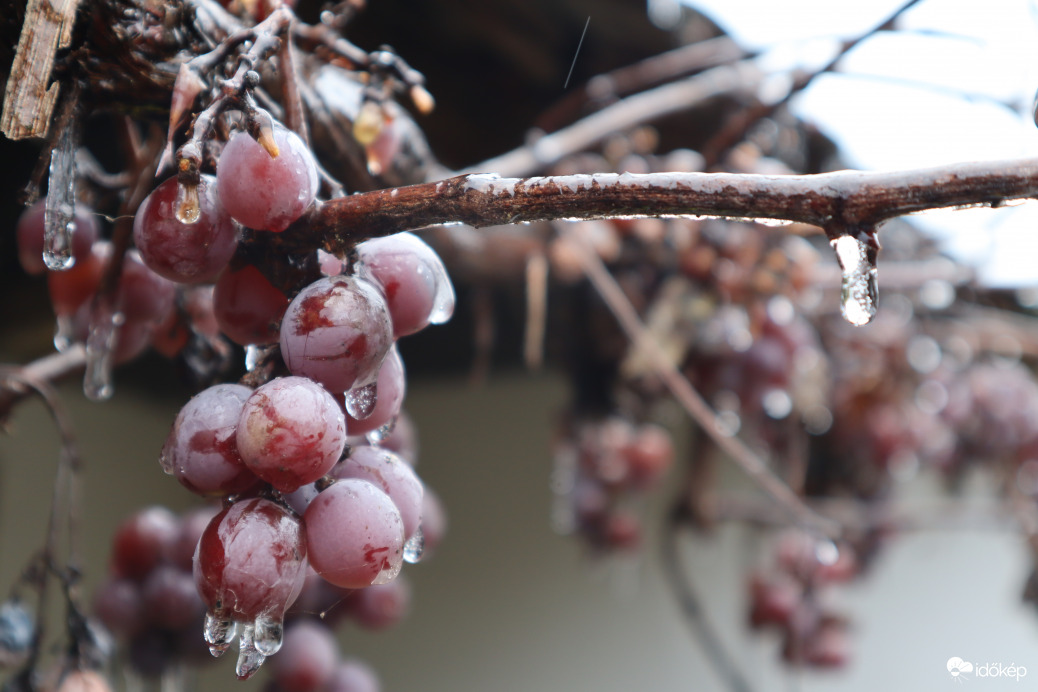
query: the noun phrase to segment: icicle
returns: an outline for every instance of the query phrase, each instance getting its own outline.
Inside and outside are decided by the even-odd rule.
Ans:
[[[111,298],[101,295],[96,299],[91,311],[89,331],[86,346],[86,368],[83,387],[85,395],[91,400],[101,401],[109,399],[114,391],[112,380],[113,361],[119,330],[125,320],[123,314],[116,310]]]
[[[254,625],[251,623],[243,625],[239,641],[239,655],[236,666],[236,673],[239,680],[249,679],[262,665],[267,657],[256,648],[254,637]]]
[[[265,656],[271,656],[279,650],[282,644],[284,629],[282,619],[269,616],[258,616],[254,623],[254,643],[257,650]]]
[[[70,316],[64,315],[59,315],[56,320],[56,328],[53,343],[56,350],[63,353],[75,343],[75,336],[73,320]]]
[[[219,657],[228,649],[236,634],[237,624],[230,618],[219,615],[210,609],[206,614],[204,628],[204,638],[209,646],[210,653],[215,657]]]
[[[848,322],[856,326],[868,324],[876,314],[878,303],[876,257],[880,247],[873,228],[845,231],[835,234],[830,233],[830,244],[834,250],[842,270],[841,313]]]
[[[375,382],[370,384],[353,388],[345,392],[345,407],[350,416],[357,420],[363,420],[369,417],[374,410],[377,402],[377,386]]]
[[[75,261],[72,255],[72,234],[75,229],[75,181],[76,177],[75,156],[75,141],[73,129],[70,125],[65,129],[52,152],[49,171],[48,191],[45,204],[44,245],[43,256],[44,262],[49,269],[61,271],[71,268]]]

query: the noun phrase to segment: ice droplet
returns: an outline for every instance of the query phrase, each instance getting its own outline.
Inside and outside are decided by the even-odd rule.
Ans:
[[[841,313],[848,322],[856,326],[868,324],[876,314],[878,303],[876,257],[879,245],[874,232],[870,230],[861,230],[853,234],[843,233],[831,239],[830,243],[834,250],[842,270]]]
[[[821,539],[816,542],[815,549],[815,556],[819,564],[829,566],[836,564],[840,555],[838,546],[832,540],[826,539]]]
[[[228,649],[236,634],[238,624],[229,618],[218,616],[214,611],[210,610],[206,614],[204,628],[204,638],[209,647],[210,653],[215,657],[219,657]]]
[[[66,127],[52,152],[50,160],[48,190],[45,204],[43,260],[48,269],[59,271],[71,268],[74,264],[72,253],[72,234],[75,229],[74,213],[75,207],[75,181],[76,177],[75,158],[75,139],[72,127]]]
[[[250,344],[245,347],[245,367],[248,372],[252,372],[260,361],[264,353],[264,349],[256,344]]]
[[[364,437],[370,445],[377,446],[391,434],[395,428],[397,417],[393,416],[390,420],[378,428],[367,433]]]
[[[387,560],[384,564],[382,571],[378,574],[372,582],[373,585],[385,584],[394,580],[399,574],[402,568],[402,563],[394,560]]]
[[[198,185],[178,183],[175,204],[175,216],[180,223],[189,225],[197,222],[200,217],[200,203],[199,198]]]
[[[75,342],[74,325],[71,317],[59,315],[56,320],[56,327],[53,344],[57,351],[63,352],[70,348]]]
[[[372,383],[367,385],[356,387],[345,392],[345,407],[350,416],[357,420],[363,420],[369,417],[373,412],[377,402],[377,383]]]
[[[443,324],[450,320],[454,312],[456,298],[452,283],[446,269],[442,263],[435,263],[435,266],[431,266],[434,281],[435,289],[432,311],[429,316],[429,322],[433,324]]]
[[[111,296],[99,295],[92,306],[89,331],[86,346],[86,368],[83,387],[85,396],[94,401],[104,401],[111,397],[114,391],[112,380],[112,374],[114,355],[119,329],[125,321],[123,314],[115,309]]]
[[[284,632],[283,621],[279,618],[261,615],[254,621],[254,643],[257,650],[264,656],[270,656],[276,653],[281,648]]]
[[[236,674],[239,680],[247,680],[260,668],[267,657],[257,649],[254,637],[255,629],[252,623],[243,625],[239,641],[239,654],[236,666]]]
[[[0,604],[0,663],[8,667],[15,665],[21,665],[28,657],[35,639],[36,629],[33,619],[26,607],[18,598],[12,598]]]
[[[403,550],[403,560],[410,564],[416,564],[420,562],[424,553],[424,534],[420,525],[411,537],[404,543]]]

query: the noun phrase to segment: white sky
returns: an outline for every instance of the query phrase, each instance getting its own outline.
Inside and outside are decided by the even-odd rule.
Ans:
[[[925,0],[902,16],[897,32],[873,36],[843,59],[839,73],[820,77],[792,103],[796,114],[817,124],[838,142],[849,165],[872,170],[915,168],[963,161],[1038,156],[1038,133],[1029,111],[1038,85],[1038,0]],[[714,20],[744,47],[767,49],[759,64],[779,74],[792,67],[823,65],[834,52],[837,39],[859,35],[884,20],[903,3],[897,0],[685,0]],[[1038,202],[997,210],[938,211],[912,218],[945,240],[944,248],[956,259],[976,265],[984,282],[990,285],[1038,285]],[[1011,104],[1015,112],[999,103]]]

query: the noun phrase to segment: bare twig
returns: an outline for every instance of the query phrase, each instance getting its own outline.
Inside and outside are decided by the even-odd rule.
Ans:
[[[463,175],[441,181],[352,195],[320,205],[277,240],[286,247],[320,247],[343,253],[360,239],[447,223],[465,223],[475,227],[546,220],[665,216],[706,216],[777,219],[836,229],[869,228],[887,219],[929,209],[972,206],[997,206],[1010,199],[1038,198],[1038,158],[958,164],[900,172],[841,171],[814,175],[775,176],[716,173],[599,174],[524,178],[500,178],[488,175]]]

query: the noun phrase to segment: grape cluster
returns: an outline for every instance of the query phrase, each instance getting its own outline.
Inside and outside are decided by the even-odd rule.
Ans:
[[[154,506],[143,509],[123,521],[117,529],[112,545],[109,574],[94,593],[93,607],[95,615],[127,648],[128,663],[141,677],[156,678],[179,663],[202,664],[208,656],[198,637],[203,621],[205,608],[197,592],[192,574],[192,558],[195,547],[204,529],[218,510],[210,505],[203,505],[178,517],[164,507]]]
[[[554,524],[565,533],[576,533],[594,550],[601,552],[634,550],[641,546],[642,524],[637,505],[640,496],[657,485],[673,465],[674,451],[670,433],[656,424],[636,425],[623,417],[613,416],[600,420],[586,420],[566,429],[554,448],[555,467],[553,485],[558,501]]]

